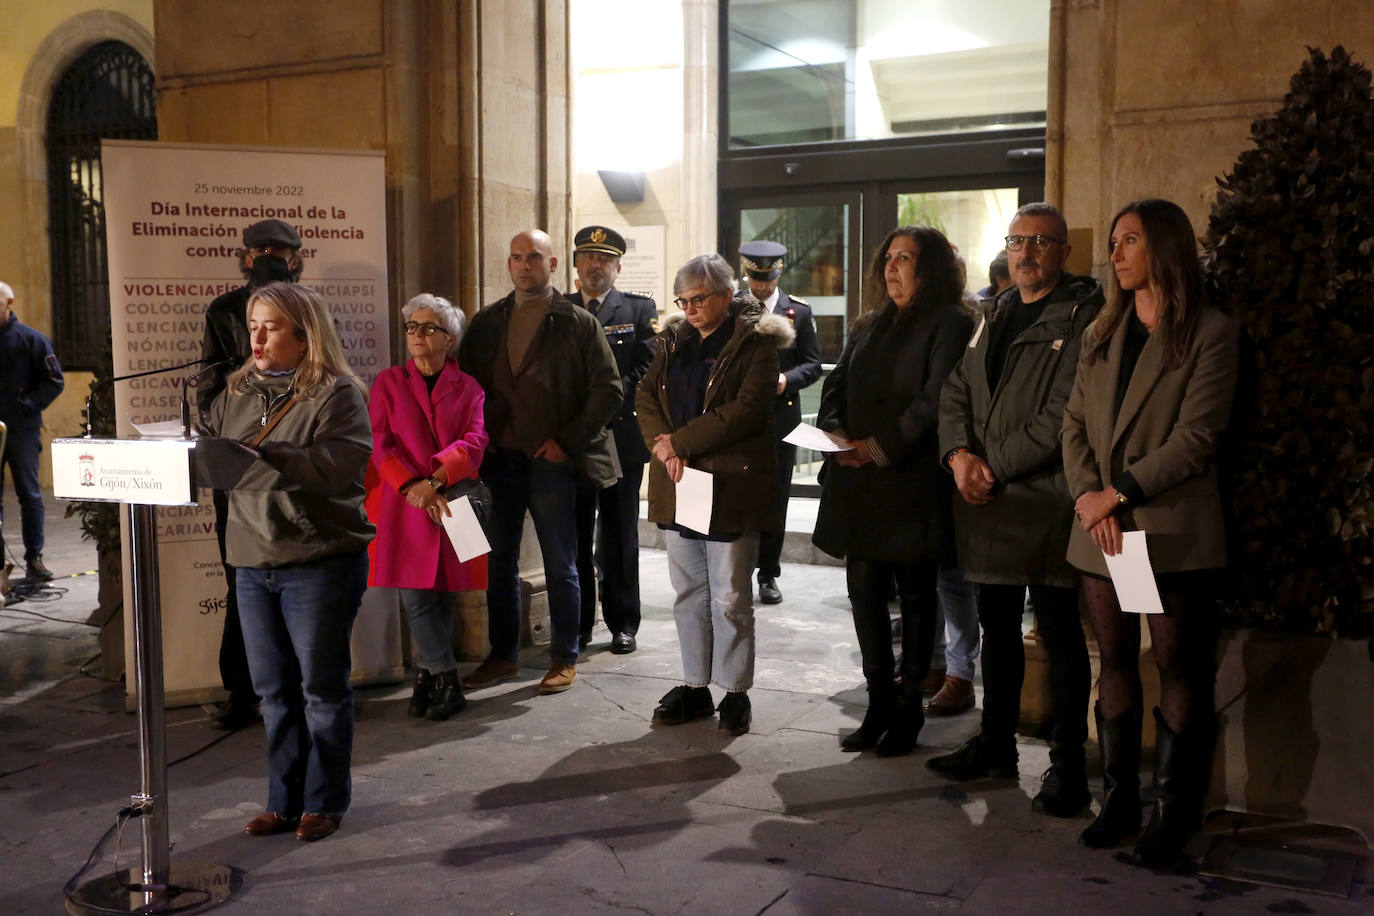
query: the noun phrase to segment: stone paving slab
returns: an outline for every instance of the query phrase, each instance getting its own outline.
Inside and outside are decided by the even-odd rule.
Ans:
[[[1028,807],[1048,758],[1044,742],[1020,739],[1020,779],[949,784],[924,769],[926,759],[958,745],[977,728],[977,712],[928,722],[913,755],[891,760],[839,752],[838,737],[858,725],[866,702],[840,568],[786,566],[783,605],[758,608],[759,643],[752,732],[732,739],[710,718],[678,727],[654,726],[651,709],[681,674],[664,556],[648,549],[642,553],[645,617],[637,653],[620,657],[605,650],[609,635],[601,628],[570,692],[547,698],[535,694],[547,654],[528,650],[519,679],[469,694],[469,709],[447,723],[407,718],[407,688],[397,685],[359,689],[353,806],[340,832],[322,843],[244,836],[241,826],[262,809],[265,744],[260,727],[229,734],[212,731],[201,707],[168,712],[170,827],[174,861],[230,864],[246,872],[246,886],[223,913],[546,914],[737,914],[938,913],[979,914],[1374,913],[1365,855],[1352,897],[1344,899],[1139,869],[1120,852],[1094,852],[1076,844],[1090,814],[1064,821],[1034,815]],[[0,615],[0,666],[19,660],[26,670],[0,682],[0,914],[59,913],[61,887],[137,788],[136,718],[123,712],[121,686],[79,675],[76,668],[94,649],[93,631],[79,623],[39,627]],[[68,621],[83,621],[95,598],[75,585],[51,609]],[[139,827],[126,827],[119,863],[133,863]],[[79,551],[52,551],[76,567]]]

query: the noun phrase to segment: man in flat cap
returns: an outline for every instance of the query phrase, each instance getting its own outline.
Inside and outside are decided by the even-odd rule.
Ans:
[[[638,569],[638,539],[639,495],[644,466],[651,457],[643,442],[634,408],[636,386],[653,358],[652,340],[657,331],[657,307],[650,296],[614,288],[626,247],[624,236],[605,226],[588,226],[575,233],[573,259],[581,289],[567,298],[575,305],[586,309],[599,320],[614,355],[625,399],[609,425],[621,469],[621,479],[603,490],[584,485],[577,497],[578,569],[581,592],[580,642],[585,647],[590,640],[595,618],[597,594],[595,567],[599,566],[602,616],[612,636],[611,651],[619,655],[634,652],[641,617]],[[593,564],[593,531],[596,560]]]
[[[245,285],[215,298],[207,309],[202,355],[211,367],[200,376],[195,398],[200,413],[207,416],[212,403],[225,386],[228,375],[245,362],[251,352],[246,310],[251,292],[274,281],[299,282],[303,267],[301,240],[295,228],[280,219],[267,219],[248,226],[243,233],[243,248],[236,254]],[[259,722],[258,700],[251,683],[236,600],[235,571],[225,560],[225,526],[228,508],[227,492],[213,490],[217,534],[227,590],[219,663],[222,683],[229,696],[210,719],[212,727],[232,731]]]
[[[799,424],[802,418],[800,390],[816,382],[822,374],[818,339],[811,309],[808,303],[779,289],[779,281],[787,253],[786,247],[774,241],[756,240],[739,246],[742,268],[752,293],[768,311],[786,318],[795,329],[795,340],[791,346],[778,351],[780,369],[775,406],[775,429],[778,437],[777,478],[779,497],[783,505],[787,504],[797,447],[780,440]],[[761,533],[757,572],[760,600],[764,604],[780,604],[782,595],[776,581],[781,572],[780,561],[784,530]]]

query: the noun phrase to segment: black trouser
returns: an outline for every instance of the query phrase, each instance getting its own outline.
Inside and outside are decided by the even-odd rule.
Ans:
[[[846,578],[864,674],[871,694],[894,692],[895,663],[887,596],[894,577],[897,583],[902,623],[902,678],[904,686],[910,690],[917,689],[929,671],[935,631],[937,600],[936,583],[938,567],[934,564],[893,564],[850,558],[846,564]]]
[[[785,537],[786,507],[789,499],[791,482],[796,456],[796,446],[789,443],[779,443],[777,450],[777,486],[778,498],[784,508],[783,513],[784,523],[783,530],[761,532],[757,572],[759,578],[775,578],[781,575],[780,558]]]
[[[1078,608],[1078,591],[1072,588],[1029,585],[1039,635],[1048,655],[1053,723],[1051,751],[1052,762],[1081,765],[1087,730],[1088,701],[1091,684],[1089,660]],[[1014,744],[1025,664],[1021,625],[1027,586],[976,584],[976,596],[979,620],[984,632],[982,649],[984,694],[981,730],[995,747]]]
[[[223,629],[218,661],[222,685],[229,694],[232,702],[245,704],[257,702],[249,671],[243,634],[240,622],[236,590],[236,572],[234,567],[227,563],[226,544],[226,531],[228,515],[228,491],[213,490],[213,498],[216,520],[216,533],[226,584],[226,600],[224,608]]]
[[[578,542],[577,569],[581,586],[580,634],[589,634],[594,627],[597,594],[600,593],[603,619],[612,634],[625,633],[636,635],[641,621],[638,557],[639,490],[645,466],[638,461],[622,461],[622,478],[610,487],[599,491],[587,486],[578,490],[575,509]],[[595,574],[598,567],[602,573],[599,580]]]

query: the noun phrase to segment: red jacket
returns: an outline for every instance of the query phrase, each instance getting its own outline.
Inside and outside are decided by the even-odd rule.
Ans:
[[[372,548],[372,586],[454,591],[486,588],[486,557],[460,564],[443,529],[433,524],[422,510],[410,506],[399,491],[408,481],[434,473],[442,464],[449,482],[476,477],[488,440],[483,421],[484,392],[474,379],[459,369],[457,361],[450,356],[431,395],[412,359],[403,366],[389,368],[379,375],[370,394],[369,409],[374,447],[367,475],[367,513],[378,529]]]

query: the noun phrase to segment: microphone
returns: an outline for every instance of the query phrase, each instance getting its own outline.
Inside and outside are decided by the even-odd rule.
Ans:
[[[183,439],[191,439],[190,411],[189,402],[187,393],[188,383],[194,382],[198,383],[201,376],[210,371],[233,365],[238,361],[231,358],[226,358],[212,363],[182,379],[181,394],[181,409],[182,435]]]
[[[210,362],[206,357],[177,365],[112,377],[98,381],[92,386],[85,403],[85,438],[93,438],[91,414],[91,402],[96,391],[106,385],[121,381],[177,371]]]

